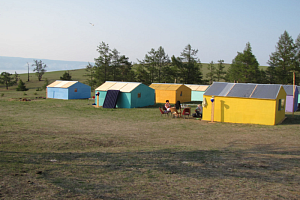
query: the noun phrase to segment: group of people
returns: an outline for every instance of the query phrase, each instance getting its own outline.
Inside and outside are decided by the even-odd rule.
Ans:
[[[200,104],[198,104],[196,110],[195,108],[195,113],[192,115],[193,117],[202,118],[202,105]],[[164,109],[168,111],[172,110],[171,109],[171,106],[169,102],[169,100],[166,100],[165,106]],[[181,108],[180,101],[177,101],[175,105],[176,109],[180,109]]]

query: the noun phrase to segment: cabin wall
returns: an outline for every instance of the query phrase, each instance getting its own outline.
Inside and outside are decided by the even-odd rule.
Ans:
[[[77,83],[73,85],[68,88],[69,90],[68,89],[69,94],[68,95],[68,99],[86,99],[91,97],[91,87],[84,84],[77,82],[79,83]]]
[[[180,86],[176,91],[176,95],[175,104],[178,101],[180,101],[180,103],[189,102],[191,101],[191,89],[184,85]]]
[[[146,107],[144,106],[154,105],[155,103],[155,90],[145,85],[142,84],[137,87],[131,92],[131,108]]]
[[[242,123],[258,124],[269,125],[275,125],[275,114],[276,100],[262,99],[243,98],[227,97],[215,97],[214,106],[214,117],[213,121],[219,122]],[[212,105],[211,100],[211,96],[205,96],[202,98],[206,98],[207,106],[203,108],[203,120],[211,121],[211,111]]]
[[[157,90],[156,88],[155,93],[155,97],[156,103],[166,103],[166,99],[167,101],[168,99],[171,104],[175,104],[176,102],[176,91],[172,90]]]
[[[47,90],[47,96],[48,94],[47,98],[62,99],[68,99],[68,88],[62,88],[48,87]]]

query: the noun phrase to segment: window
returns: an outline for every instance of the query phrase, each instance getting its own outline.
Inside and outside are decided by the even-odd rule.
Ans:
[[[279,99],[278,110],[281,111],[279,110],[284,110],[285,108],[285,99]]]
[[[182,96],[182,92],[181,90],[180,96]]]
[[[74,92],[77,92],[77,88],[76,89],[75,87]]]
[[[141,98],[141,93],[138,93],[138,98]]]

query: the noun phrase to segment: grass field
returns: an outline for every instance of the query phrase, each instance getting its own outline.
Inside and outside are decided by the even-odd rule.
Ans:
[[[38,97],[45,97],[45,91],[35,91],[36,85],[27,82],[30,89],[25,92],[17,92],[12,88],[7,91],[0,87],[0,125],[0,199],[159,199],[300,199],[300,113],[296,111],[294,118],[290,113],[286,114],[287,119],[280,125],[272,126],[220,123],[210,123],[194,119],[185,119],[160,116],[158,105],[147,108],[123,109],[112,109],[94,108],[91,100],[65,100],[43,99]],[[32,101],[18,101],[25,97]],[[47,73],[48,78],[53,75]]]

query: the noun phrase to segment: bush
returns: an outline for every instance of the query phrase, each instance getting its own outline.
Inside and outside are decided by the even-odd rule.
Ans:
[[[2,93],[1,96],[2,98],[4,95],[4,93]]]
[[[37,91],[41,91],[43,90],[39,87],[35,90]]]
[[[19,82],[18,87],[15,89],[18,91],[27,91],[28,89],[26,87],[24,82],[20,79]]]

